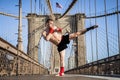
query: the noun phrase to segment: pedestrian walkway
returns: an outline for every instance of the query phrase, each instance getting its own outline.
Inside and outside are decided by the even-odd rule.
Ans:
[[[120,78],[110,77],[96,76],[82,75],[77,75],[67,74],[64,76],[60,77],[53,75],[29,75],[19,76],[5,77],[0,77],[0,80],[120,80]]]

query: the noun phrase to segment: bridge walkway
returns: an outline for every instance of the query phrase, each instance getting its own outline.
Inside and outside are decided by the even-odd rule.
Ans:
[[[60,77],[53,75],[24,75],[18,76],[4,77],[0,77],[0,80],[120,80],[120,78],[118,77],[108,77],[100,76],[96,76],[82,75],[77,75],[71,74],[67,74],[64,76]]]

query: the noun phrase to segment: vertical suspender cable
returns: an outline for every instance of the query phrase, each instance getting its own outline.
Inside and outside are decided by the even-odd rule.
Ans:
[[[84,0],[84,13],[87,13],[86,12],[86,0]],[[86,60],[88,64],[88,60],[86,56]],[[85,36],[85,43],[86,41],[86,34]],[[85,14],[85,15],[86,15],[87,14]],[[85,49],[84,48],[84,50],[85,50]],[[87,56],[87,53],[86,54]]]
[[[43,3],[41,3],[41,15],[43,15]]]
[[[97,42],[98,38],[97,35],[98,37],[97,30],[96,28],[96,54],[97,66],[97,74],[99,74],[98,70],[99,66],[98,61],[98,40]],[[94,0],[95,11],[95,15],[96,17],[96,0]],[[95,17],[95,25],[96,23],[97,25],[97,21]]]
[[[41,0],[39,0],[39,16],[40,14],[40,8],[41,2],[40,4]]]
[[[85,9],[86,10],[85,8],[87,7],[85,6],[86,0],[84,0],[84,13],[86,13]]]
[[[80,0],[81,5],[80,3],[81,7],[81,11],[80,11],[82,14],[82,1]]]
[[[96,31],[96,56],[98,61],[98,43],[97,38],[98,40],[97,35],[97,28]],[[96,17],[96,0],[94,0],[95,10],[95,15]],[[95,17],[95,25],[96,23],[97,25],[97,21]]]
[[[118,51],[120,55],[120,30],[119,32],[120,28],[119,23],[119,19],[118,6],[118,0],[117,1],[117,20],[118,32]]]
[[[76,12],[74,13],[79,13],[81,11],[79,11],[81,7],[79,7],[82,5],[80,5],[80,1],[78,0],[78,3],[75,3],[80,6],[77,6],[75,6]]]
[[[109,50],[108,37],[108,33],[107,26],[108,28],[107,23],[107,16],[105,16],[105,21],[106,31],[106,39],[107,47],[108,57],[109,59]],[[105,15],[107,14],[106,9],[106,0],[104,0],[105,13]]]
[[[45,5],[44,8],[44,16],[46,12],[45,11]]]
[[[90,31],[91,35],[91,47],[92,59],[92,63],[93,61],[93,51],[92,38],[92,31]],[[91,17],[91,9],[90,0],[89,1],[89,13]],[[91,25],[91,18],[90,20],[90,27]]]
[[[105,16],[105,22],[106,32],[106,41],[107,47],[108,57],[107,55],[108,58],[108,62],[109,60],[109,47],[108,40],[108,36],[107,23],[107,16]],[[107,14],[106,9],[106,0],[104,0],[104,5],[105,11],[105,15]],[[108,72],[107,67],[109,68],[109,64],[108,67],[106,63],[106,67],[105,74],[109,73]],[[106,60],[106,62],[107,62],[107,61]]]
[[[118,52],[120,57],[120,31],[119,30],[120,30],[120,26],[119,26],[118,0],[117,0],[117,23],[118,25],[117,25],[118,26]],[[120,66],[120,62],[119,62],[119,66]],[[120,71],[120,68],[119,68],[119,71]],[[120,73],[120,72],[119,72]]]
[[[81,3],[80,3],[80,0],[78,0],[78,7],[76,6],[76,8],[78,8],[79,13],[81,13]],[[79,8],[78,8],[79,7]]]
[[[30,2],[31,14],[32,12],[32,0]]]
[[[35,0],[34,9],[34,13],[36,13],[36,0]]]
[[[92,59],[92,63],[93,61],[93,49],[92,36],[92,31],[90,31],[91,37],[91,47]],[[89,13],[91,17],[91,7],[90,0],[89,1]],[[91,70],[91,72],[89,73],[93,74],[93,70]],[[91,25],[91,18],[90,20],[90,27]],[[92,69],[93,69],[93,63],[92,65]]]
[[[81,1],[81,14],[82,12],[82,0]]]

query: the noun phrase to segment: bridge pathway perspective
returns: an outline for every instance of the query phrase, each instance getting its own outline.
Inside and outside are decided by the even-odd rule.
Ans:
[[[4,77],[2,78],[1,76],[0,80],[120,80],[120,78],[110,77],[96,76],[80,75],[76,75],[70,74],[69,75],[67,74],[64,76],[60,77],[53,75],[30,75],[18,76]]]

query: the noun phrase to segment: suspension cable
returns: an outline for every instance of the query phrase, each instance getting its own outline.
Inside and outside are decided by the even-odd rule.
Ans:
[[[81,14],[82,12],[82,7],[83,9],[82,4],[82,0],[81,1]]]
[[[103,14],[104,15],[100,15],[96,16],[98,15],[95,16],[85,17],[87,19],[94,18],[98,18],[102,17],[107,16],[118,14],[120,13],[120,11],[115,11],[115,12]]]
[[[97,43],[98,38],[97,35],[98,37],[97,30],[96,28],[96,52],[97,62],[98,60],[98,41]],[[96,0],[94,0],[95,11],[95,15],[96,17]],[[97,24],[97,19],[95,18],[95,24]]]
[[[85,7],[86,1],[87,0],[84,0],[84,13],[86,13],[86,10],[85,12],[86,9],[86,5]]]
[[[117,22],[118,26],[117,24],[118,28],[118,52],[120,56],[120,33],[119,29],[120,31],[119,19],[119,13],[118,13],[117,14]],[[117,3],[117,13],[118,11],[119,10],[118,7],[118,0],[116,1]],[[119,65],[120,67],[120,62]],[[120,70],[120,69],[119,68],[119,70]]]
[[[40,10],[41,0],[39,0],[39,16],[40,14]]]
[[[117,24],[118,28],[118,52],[120,55],[120,30],[119,32],[120,28],[119,23],[119,19],[118,6],[118,0],[116,1],[117,7],[117,22],[118,26]]]
[[[90,31],[91,39],[91,47],[92,59],[92,63],[93,61],[93,49],[92,36],[92,31]],[[91,17],[91,7],[90,0],[89,1],[89,13]],[[90,27],[91,25],[91,18],[90,20]]]
[[[51,18],[54,20],[55,20],[55,15],[54,17],[51,5],[50,0],[46,0],[48,7],[50,11]]]
[[[36,2],[38,1],[35,0],[34,3],[34,13],[36,13]]]
[[[99,35],[97,34],[97,29],[96,29],[96,57],[97,57],[97,64],[98,64],[98,41],[97,40],[98,40],[98,37],[97,36]],[[96,0],[94,0],[94,7],[95,7],[95,16],[96,16]],[[95,18],[95,24],[97,24],[97,19]],[[97,75],[99,73],[98,67],[97,67]],[[99,66],[99,65],[98,65]]]
[[[101,54],[99,54],[99,56],[102,56],[98,58],[100,58],[104,56],[105,57],[106,54],[105,53],[106,53],[105,49],[106,49],[106,46],[104,44],[106,44],[105,40],[106,41],[106,39],[105,39],[106,36],[105,36],[106,33],[105,33],[105,30],[99,30],[98,34],[99,34],[99,38],[102,38],[97,40],[99,40],[99,43],[98,46],[99,46],[99,53],[101,53]],[[102,52],[102,53],[101,53]]]
[[[107,16],[106,16],[105,15],[105,23],[106,33],[106,39],[107,47],[108,57],[109,59],[109,49],[108,36],[108,31],[107,26],[108,28],[107,21]],[[106,15],[106,12],[107,14],[106,9],[106,0],[104,0],[104,2],[105,14]]]
[[[32,12],[32,0],[30,2],[31,14]]]
[[[66,11],[64,11],[66,12],[62,14],[64,15],[62,15],[57,19],[60,19],[64,17],[73,6],[77,1],[78,0],[73,0]]]
[[[19,17],[11,14],[10,14],[2,12],[0,12],[0,15],[3,15],[15,18],[19,19],[17,18]]]

